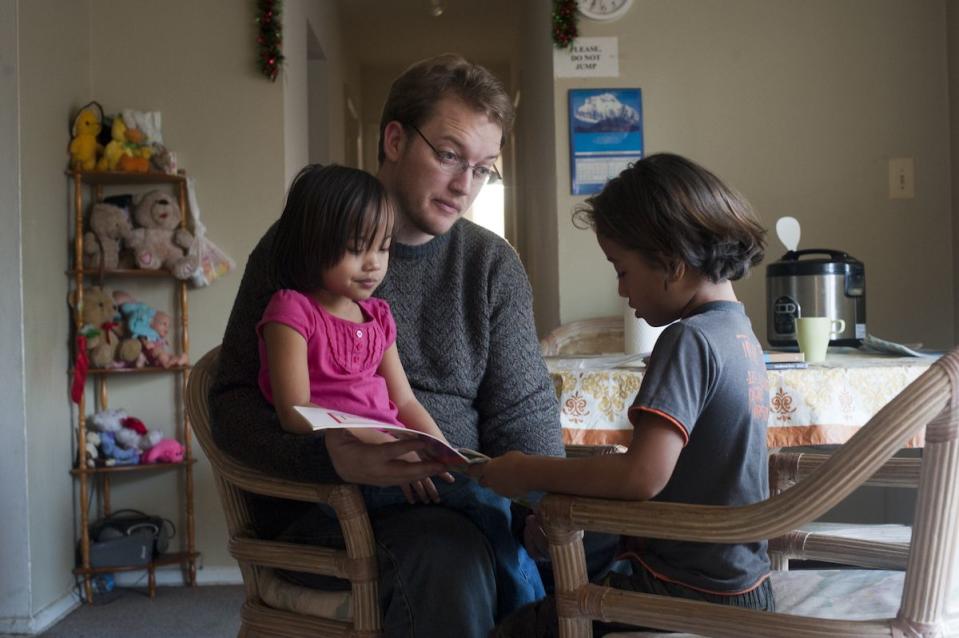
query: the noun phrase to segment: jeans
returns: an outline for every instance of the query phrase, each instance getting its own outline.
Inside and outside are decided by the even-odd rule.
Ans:
[[[456,480],[452,484],[433,479],[441,500],[438,505],[464,514],[486,537],[492,548],[494,557],[497,598],[495,617],[497,621],[523,606],[542,599],[545,595],[542,579],[535,563],[512,531],[511,501],[478,484],[464,475],[454,474]],[[407,504],[400,487],[380,488],[363,486],[361,490],[369,512],[375,512],[387,507]],[[438,506],[420,504],[426,507]]]
[[[542,585],[532,560],[511,534],[508,517],[509,501],[496,496],[465,477],[458,476],[455,484],[434,481],[443,503],[411,505],[406,503],[399,488],[362,488],[373,528],[379,570],[380,598],[385,636],[478,638],[486,636],[497,620],[510,612],[498,612],[500,597],[520,599],[530,596],[542,596]],[[284,531],[277,540],[335,547],[345,546],[339,526],[328,507],[320,505],[312,508]],[[347,589],[348,583],[334,578],[296,572],[283,572],[283,577],[296,584],[323,589]],[[513,564],[512,575],[498,577]],[[514,547],[511,563],[506,548]]]

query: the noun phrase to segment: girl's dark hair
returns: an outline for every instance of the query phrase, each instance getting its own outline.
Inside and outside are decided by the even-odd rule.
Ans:
[[[592,228],[597,234],[638,252],[648,260],[674,274],[682,261],[701,272],[713,282],[739,279],[764,258],[765,232],[756,219],[748,202],[709,171],[695,163],[678,155],[663,153],[649,156],[631,165],[607,183],[600,193],[588,199],[574,214],[574,225],[580,228]]]
[[[351,246],[366,250],[371,246],[377,228],[384,223],[388,224],[387,237],[392,234],[393,210],[386,191],[377,178],[361,170],[335,165],[311,164],[302,169],[291,184],[283,213],[278,223],[272,246],[272,261],[275,279],[279,287],[308,292],[322,288],[323,274],[340,260]]]

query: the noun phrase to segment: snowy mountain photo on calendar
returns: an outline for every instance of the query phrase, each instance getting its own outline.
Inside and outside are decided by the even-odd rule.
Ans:
[[[616,95],[610,92],[606,92],[588,97],[576,110],[574,115],[576,132],[626,132],[639,130],[641,123],[641,117],[639,111],[631,106],[620,101]]]

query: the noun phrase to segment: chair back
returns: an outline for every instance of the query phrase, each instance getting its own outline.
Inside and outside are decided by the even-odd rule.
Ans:
[[[372,530],[363,500],[356,486],[347,484],[330,485],[302,483],[274,477],[242,464],[221,450],[215,443],[208,397],[216,372],[220,348],[216,347],[204,355],[193,367],[187,384],[185,404],[196,438],[211,464],[229,530],[229,551],[239,564],[246,591],[246,601],[241,612],[242,622],[241,635],[300,636],[354,636],[368,638],[380,635],[381,617],[378,594],[378,576]],[[346,549],[299,545],[257,537],[245,493],[330,505],[336,513],[345,539]],[[350,582],[350,591],[325,591],[294,585],[276,575],[275,569],[299,571],[341,578]]]
[[[633,502],[550,494],[539,505],[553,558],[561,637],[591,637],[591,618],[714,636],[850,636],[883,635],[924,637],[959,636],[959,474],[959,348],[947,353],[870,419],[862,429],[798,484],[761,502],[742,506],[708,506],[649,501]],[[888,618],[859,620],[735,609],[694,601],[617,590],[588,583],[579,530],[698,542],[729,543],[751,542],[783,536],[826,513],[884,467],[893,456],[924,429],[925,441],[919,475],[918,499],[898,613]]]

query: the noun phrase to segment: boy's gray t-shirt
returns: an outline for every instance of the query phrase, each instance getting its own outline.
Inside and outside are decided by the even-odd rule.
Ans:
[[[676,424],[687,441],[666,487],[652,500],[707,505],[743,505],[763,500],[768,496],[767,448],[768,384],[762,349],[741,304],[722,301],[703,304],[691,315],[670,326],[658,337],[639,391],[629,414],[634,417],[637,411],[651,411]],[[731,594],[751,589],[769,573],[766,541],[746,544],[713,544],[654,539],[630,539],[630,545],[646,568],[659,577],[710,592]]]

